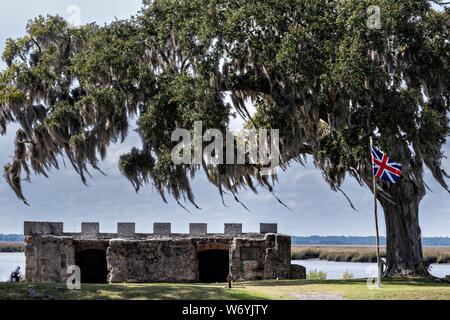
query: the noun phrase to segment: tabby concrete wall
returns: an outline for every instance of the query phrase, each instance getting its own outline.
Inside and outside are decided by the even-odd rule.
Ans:
[[[154,234],[135,234],[133,223],[118,223],[118,233],[112,234],[100,233],[98,223],[83,223],[81,233],[64,233],[62,223],[36,222],[26,222],[24,226],[26,245],[26,281],[31,282],[65,282],[70,275],[66,273],[69,266],[76,265],[76,253],[93,248],[106,251],[108,274],[108,282],[194,282],[199,280],[198,261],[198,253],[210,250],[228,250],[230,274],[234,280],[284,279],[304,277],[305,269],[291,267],[291,237],[273,233],[278,231],[275,224],[261,224],[260,233],[242,234],[242,224],[225,224],[224,234],[208,234],[206,224],[190,224],[190,235],[170,234],[170,224],[154,224]]]
[[[291,238],[288,236],[271,234],[267,234],[263,240],[257,239],[239,238],[235,238],[232,243],[230,250],[230,271],[234,280],[239,281],[259,280],[268,279],[274,279],[278,278],[285,279],[290,279],[291,259]]]
[[[190,239],[182,239],[178,240],[151,240],[143,241],[121,240],[111,240],[110,245],[107,251],[108,274],[108,281],[113,283],[118,282],[193,282],[198,279],[196,249],[194,241]]]
[[[24,239],[26,243],[25,248],[26,264],[25,277],[27,282],[37,283],[52,282],[65,282],[69,276],[66,272],[68,266],[75,265],[75,249],[73,239],[64,237],[50,236],[28,236]]]
[[[208,238],[196,237],[184,239],[160,239],[138,240],[111,240],[107,251],[108,277],[108,281],[113,283],[128,282],[195,282],[199,280],[198,263],[198,253],[203,251],[214,250],[225,250],[230,252],[230,246],[233,238],[225,237]]]
[[[272,234],[267,234],[265,240],[265,244],[266,250],[265,254],[264,275],[264,279],[277,279],[275,278],[287,279],[290,277],[291,263],[291,237],[282,235]]]

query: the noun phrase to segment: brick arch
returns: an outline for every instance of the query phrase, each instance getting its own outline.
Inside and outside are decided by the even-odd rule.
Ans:
[[[197,251],[198,252],[202,252],[214,250],[218,250],[229,251],[230,245],[229,243],[222,243],[217,242],[213,243],[202,243],[198,244]]]
[[[103,250],[106,252],[109,246],[109,241],[107,240],[74,240],[75,253],[76,252],[78,252],[86,250]]]

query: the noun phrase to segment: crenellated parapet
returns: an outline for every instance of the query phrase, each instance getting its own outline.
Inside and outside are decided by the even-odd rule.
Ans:
[[[81,222],[81,232],[75,233],[64,232],[64,224],[52,222],[24,222],[26,269],[25,276],[27,281],[32,283],[65,282],[72,273],[75,266],[79,268],[82,283],[165,282],[225,282],[230,278],[235,281],[245,281],[275,279],[304,278],[306,273],[305,269],[291,264],[291,236],[278,234],[278,225],[273,223],[261,223],[259,232],[244,233],[242,223],[224,223],[223,233],[209,233],[207,223],[189,223],[189,233],[173,233],[171,223],[165,222],[154,222],[152,233],[137,233],[135,222],[119,222],[114,233],[103,233],[99,222]]]
[[[243,235],[250,236],[254,236],[270,234],[278,234],[278,229],[277,224],[271,223],[261,223],[259,232],[243,233],[242,228],[242,224],[238,223],[225,223],[223,233],[208,233],[208,225],[205,223],[189,223],[189,233],[172,233],[171,223],[165,222],[166,223],[158,222],[153,223],[153,233],[136,233],[135,223],[127,222],[118,222],[116,233],[100,233],[100,222],[81,222],[81,232],[77,233],[69,232],[64,232],[64,224],[61,222],[38,222],[26,221],[24,224],[24,232],[25,236],[37,235],[48,236],[63,236],[74,237],[83,240],[112,239],[139,239],[155,237],[157,238],[164,237],[179,237],[183,238],[192,237],[237,236]]]
[[[92,223],[87,222],[83,222],[81,225],[81,238],[87,240],[94,240],[99,238],[100,230],[100,225],[98,222]]]
[[[28,222],[24,222],[24,236],[36,234],[41,235],[47,235],[62,236],[63,234],[63,223],[61,222],[30,222],[26,221]]]

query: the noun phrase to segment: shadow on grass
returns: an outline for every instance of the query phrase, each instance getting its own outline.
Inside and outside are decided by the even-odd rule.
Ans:
[[[338,290],[359,290],[366,285],[366,279],[352,279],[344,280],[276,280],[234,283],[231,290],[227,288],[227,284],[170,284],[166,283],[156,284],[110,284],[92,285],[88,284],[82,285],[82,290],[68,290],[64,284],[31,284],[23,283],[19,284],[5,283],[0,283],[0,299],[20,300],[33,299],[27,291],[30,287],[39,295],[47,295],[58,300],[187,300],[261,300],[273,298],[273,292],[277,293],[276,287],[280,288],[279,292],[283,292],[282,287],[299,287],[292,290],[297,290],[301,287],[310,285],[323,286],[324,290],[331,290],[333,286]],[[391,289],[409,287],[425,288],[425,290],[432,291],[438,289],[450,289],[450,284],[434,281],[429,279],[407,278],[384,278],[382,284],[386,286],[391,286]],[[262,288],[275,288],[274,292]]]
[[[100,299],[103,297],[107,299],[144,299],[169,300],[173,299],[182,300],[206,300],[215,299],[238,300],[246,299],[247,300],[262,299],[258,296],[244,292],[232,290],[215,286],[193,285],[182,285],[154,284],[152,285],[107,285],[97,289],[96,286],[85,286],[81,294],[83,299]]]
[[[64,284],[10,284],[2,283],[0,286],[0,299],[23,300],[32,298],[27,293],[27,288],[33,288],[38,294],[48,295],[57,300],[109,300],[113,299],[122,300],[207,300],[215,299],[224,300],[259,300],[268,298],[257,293],[250,293],[242,291],[238,288],[230,290],[224,286],[216,285],[160,284],[118,284],[96,285],[86,284],[82,286],[81,290],[68,290]]]

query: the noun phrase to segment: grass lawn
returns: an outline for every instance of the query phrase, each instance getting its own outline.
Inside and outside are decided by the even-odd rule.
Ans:
[[[46,284],[32,285],[24,283],[18,284],[0,283],[0,299],[30,299],[27,288],[31,288],[39,294],[45,294],[57,299],[182,299],[205,300],[209,299],[232,300],[245,299],[249,300],[258,299],[284,299],[288,300],[303,299],[424,299],[432,300],[437,299],[450,299],[450,284],[433,282],[425,280],[390,279],[384,281],[382,289],[368,289],[365,280],[303,280],[269,281],[236,283],[230,291],[225,284],[118,284],[96,285],[83,285],[81,290],[67,290],[64,284]]]

